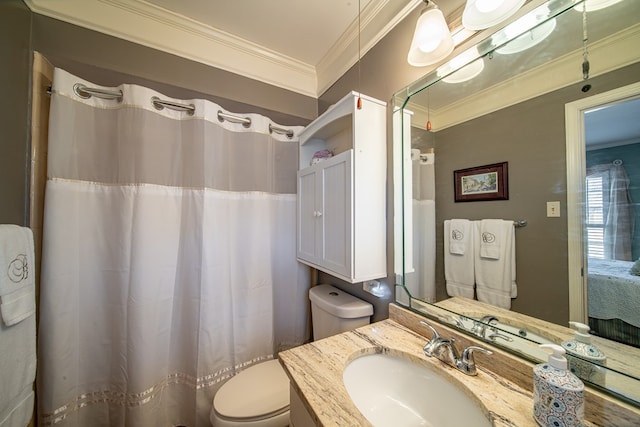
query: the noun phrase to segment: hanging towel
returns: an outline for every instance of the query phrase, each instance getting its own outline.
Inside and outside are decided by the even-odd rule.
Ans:
[[[505,221],[498,219],[485,219],[480,221],[480,257],[499,260],[500,258],[501,246],[503,241],[503,237],[502,235]]]
[[[30,421],[32,419],[34,406],[35,394],[31,385],[30,385],[21,392],[8,406],[6,413],[4,412],[0,413],[0,427],[25,427]]]
[[[0,427],[22,427],[28,424],[32,416],[34,403],[33,392],[33,383],[35,379],[36,363],[35,297],[33,236],[30,229],[11,225],[0,225],[0,310],[3,314],[0,329]]]
[[[467,250],[472,250],[473,246],[470,244],[473,233],[471,220],[463,219],[452,219],[450,223],[450,232],[448,233],[449,245],[449,251],[453,254],[464,255]]]
[[[26,318],[35,312],[34,248],[32,231],[28,228],[11,225],[0,225],[0,309],[5,325],[10,326]]]
[[[446,220],[444,223],[444,263],[446,286],[447,292],[449,296],[458,296],[465,297],[470,299],[474,299],[474,233],[468,233],[467,236],[466,244],[463,250],[463,254],[456,254],[451,252],[449,237],[452,230],[451,224],[453,220]],[[474,229],[470,228],[471,232]]]
[[[480,256],[482,221],[474,221],[475,231],[475,269],[476,291],[478,300],[484,302],[507,309],[511,308],[511,299],[517,297],[516,275],[515,252],[515,234],[513,221],[499,220],[501,229],[499,246],[500,250],[497,259]]]

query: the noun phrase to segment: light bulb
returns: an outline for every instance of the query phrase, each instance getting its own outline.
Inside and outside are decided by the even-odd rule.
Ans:
[[[518,11],[525,2],[525,0],[467,0],[462,18],[462,23],[464,27],[473,30],[482,30],[494,26],[507,19]]]
[[[409,63],[414,66],[423,66],[435,63],[449,55],[453,50],[454,44],[446,22],[442,13],[439,9],[432,7],[424,10],[417,21],[416,28],[407,59]]]

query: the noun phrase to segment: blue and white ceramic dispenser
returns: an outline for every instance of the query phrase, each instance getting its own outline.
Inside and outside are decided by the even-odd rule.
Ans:
[[[584,416],[584,384],[572,373],[567,368],[567,362],[564,348],[554,344],[541,344],[540,348],[552,350],[547,363],[538,364],[534,368],[534,418],[542,427],[582,427]]]
[[[569,323],[572,328],[576,329],[574,340],[563,341],[561,344],[565,350],[567,355],[569,370],[580,378],[594,383],[603,386],[605,385],[606,368],[599,367],[606,365],[606,356],[600,349],[591,342],[591,336],[589,333],[589,326],[581,323],[573,321]]]

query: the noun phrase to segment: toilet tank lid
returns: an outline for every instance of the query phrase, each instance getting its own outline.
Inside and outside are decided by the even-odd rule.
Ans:
[[[322,284],[311,288],[309,292],[309,297],[312,302],[325,311],[337,317],[346,319],[370,316],[373,314],[373,306],[370,304],[356,297],[327,284]]]

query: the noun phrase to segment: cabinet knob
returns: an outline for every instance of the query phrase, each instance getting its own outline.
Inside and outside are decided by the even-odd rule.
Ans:
[[[320,217],[322,216],[322,212],[318,211],[314,211],[313,216],[316,217]]]

